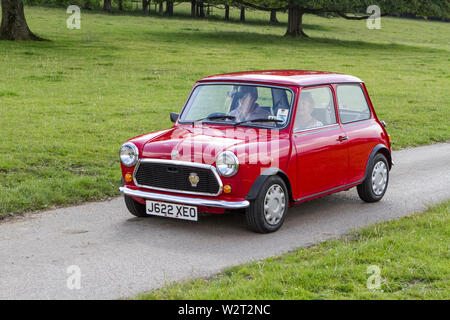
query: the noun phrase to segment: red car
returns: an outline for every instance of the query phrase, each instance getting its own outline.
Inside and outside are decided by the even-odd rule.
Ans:
[[[367,202],[378,202],[386,192],[392,163],[390,137],[376,115],[364,83],[354,76],[334,73],[310,71],[281,70],[277,71],[256,71],[217,75],[204,78],[197,82],[180,114],[171,113],[172,128],[143,135],[128,141],[119,149],[124,186],[119,189],[124,195],[127,208],[134,216],[143,217],[154,215],[197,221],[199,212],[220,214],[236,210],[245,212],[249,228],[256,232],[266,233],[278,230],[283,223],[289,207],[309,200],[356,187],[360,198]]]

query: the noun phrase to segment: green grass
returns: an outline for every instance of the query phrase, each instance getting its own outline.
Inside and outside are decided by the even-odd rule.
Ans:
[[[284,38],[285,25],[269,26],[267,13],[249,12],[247,24],[227,23],[217,19],[195,20],[185,17],[164,18],[133,15],[108,15],[82,12],[82,30],[67,30],[66,25],[67,13],[62,9],[27,7],[26,12],[31,30],[52,42],[0,42],[0,215],[40,209],[117,195],[120,177],[118,150],[123,141],[140,134],[170,126],[168,112],[180,110],[194,82],[205,75],[244,70],[269,69],[304,69],[325,70],[353,74],[365,80],[380,118],[388,123],[394,147],[398,148],[450,140],[450,124],[449,23],[382,18],[382,30],[368,30],[363,22],[305,16],[306,31],[312,38],[306,41]],[[178,13],[188,12],[188,6],[175,6]],[[286,15],[279,14],[280,21],[286,22]],[[234,10],[231,15],[236,19],[238,12]],[[215,9],[214,14],[223,14]]]
[[[302,248],[281,256],[226,269],[224,272],[210,279],[200,279],[170,284],[163,288],[140,295],[136,299],[363,299],[450,299],[450,200],[440,205],[433,207],[424,213],[394,221],[378,224],[348,235],[340,239],[327,241],[309,248]],[[374,273],[367,273],[369,266],[377,266],[380,271],[380,289],[367,289],[368,278]]]

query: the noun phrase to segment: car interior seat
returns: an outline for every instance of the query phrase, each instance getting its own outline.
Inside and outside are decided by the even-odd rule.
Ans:
[[[284,89],[272,88],[273,108],[272,114],[276,116],[278,114],[278,110],[281,109],[290,109],[290,105],[287,97],[286,90]]]

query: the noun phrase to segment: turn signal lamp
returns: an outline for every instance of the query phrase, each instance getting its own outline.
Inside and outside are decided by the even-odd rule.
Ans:
[[[125,182],[129,183],[132,182],[132,175],[130,173],[126,173],[124,178]]]
[[[232,189],[230,185],[225,185],[223,188],[224,193],[228,193],[227,194],[231,193]]]

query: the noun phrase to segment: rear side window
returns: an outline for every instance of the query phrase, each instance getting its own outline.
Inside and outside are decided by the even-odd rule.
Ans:
[[[342,123],[347,123],[351,122],[364,120],[369,119],[371,115],[369,107],[363,91],[360,85],[339,85],[337,88],[337,97],[339,108],[339,113]]]

